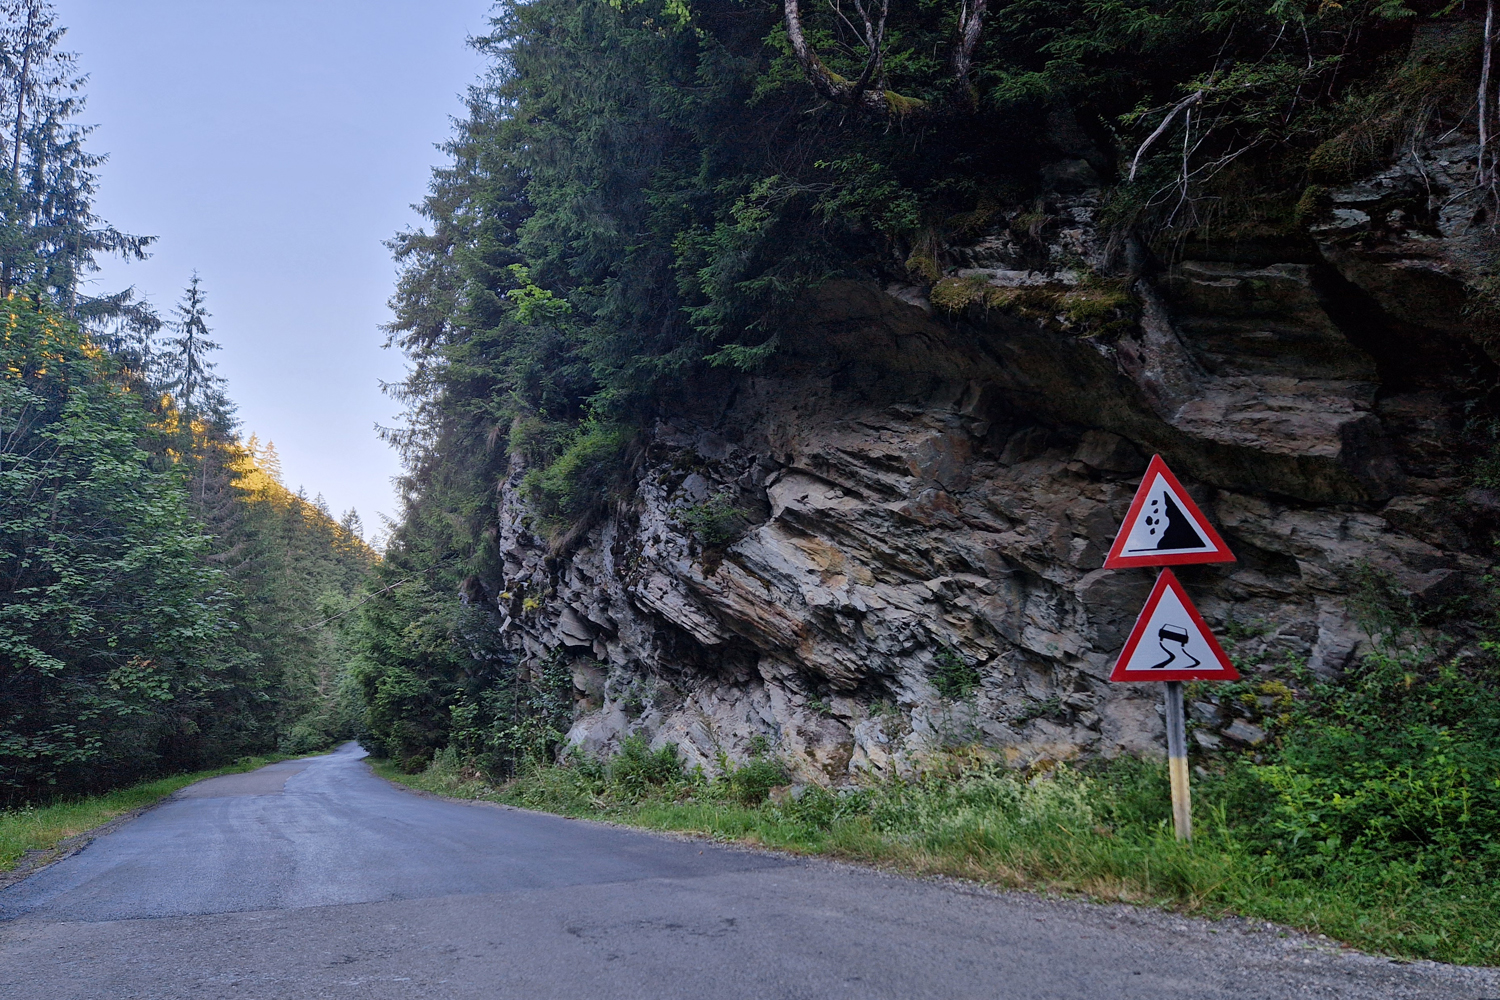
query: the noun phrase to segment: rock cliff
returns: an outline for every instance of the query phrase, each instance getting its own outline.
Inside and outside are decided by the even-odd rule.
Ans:
[[[741,757],[755,736],[769,737],[809,780],[838,784],[862,773],[908,773],[944,745],[981,743],[1015,763],[1148,750],[1163,739],[1157,688],[1105,681],[1153,576],[1099,568],[1150,454],[1161,453],[1228,539],[1240,561],[1179,574],[1252,683],[1300,664],[1324,677],[1338,675],[1368,642],[1353,608],[1361,590],[1380,580],[1427,608],[1463,595],[1486,571],[1500,498],[1470,484],[1466,419],[1495,373],[1499,337],[1466,306],[1468,291],[1495,262],[1495,242],[1469,189],[1474,147],[1420,148],[1384,172],[1343,188],[1309,190],[1297,232],[1193,243],[1174,266],[1152,268],[1139,247],[1105,240],[1095,222],[1100,192],[1084,159],[1050,167],[1051,197],[994,213],[971,243],[944,247],[930,287],[835,281],[819,291],[772,369],[691,392],[649,432],[635,456],[629,497],[574,535],[553,544],[533,534],[516,464],[502,494],[506,640],[527,659],[568,658],[580,707],[570,740],[600,750],[632,731],[678,745],[691,764]],[[1203,698],[1192,707],[1200,746],[1255,745],[1279,696],[1266,684],[1259,698]]]

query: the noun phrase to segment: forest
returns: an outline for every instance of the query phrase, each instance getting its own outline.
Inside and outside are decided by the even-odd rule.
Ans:
[[[161,315],[134,288],[95,296],[85,283],[103,255],[145,256],[153,240],[119,231],[95,215],[93,201],[102,154],[91,151],[84,123],[86,79],[50,3],[16,2],[0,6],[0,118],[5,122],[0,174],[0,323],[0,765],[0,803],[12,806],[99,792],[163,775],[214,767],[248,755],[319,750],[357,729],[358,696],[347,677],[348,643],[336,616],[353,601],[377,560],[354,511],[337,520],[323,503],[283,484],[274,445],[244,434],[216,362],[206,282],[193,274],[174,309]]]

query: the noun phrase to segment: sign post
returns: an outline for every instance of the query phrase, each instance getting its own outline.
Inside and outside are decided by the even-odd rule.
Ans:
[[[1165,711],[1174,826],[1178,840],[1192,839],[1190,786],[1187,763],[1186,730],[1182,682],[1186,680],[1237,680],[1239,675],[1174,574],[1166,566],[1236,561],[1226,544],[1161,459],[1153,456],[1103,568],[1163,567],[1109,678],[1113,682],[1165,681]]]
[[[1187,758],[1185,718],[1182,681],[1169,681],[1165,683],[1166,693],[1166,721],[1169,769],[1175,834],[1178,840],[1190,840],[1192,836],[1191,803]]]

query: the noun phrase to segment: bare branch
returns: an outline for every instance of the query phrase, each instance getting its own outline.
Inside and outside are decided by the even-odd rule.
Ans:
[[[884,93],[871,91],[830,71],[822,62],[807,41],[802,27],[798,0],[784,0],[784,8],[789,40],[795,56],[816,91],[827,100],[842,105],[862,108],[869,111],[884,113],[891,109]],[[866,72],[861,79],[867,82],[872,69],[867,62]]]
[[[1141,159],[1154,143],[1164,134],[1178,114],[1189,108],[1204,97],[1205,91],[1201,90],[1186,98],[1173,107],[1156,129],[1151,133],[1138,149],[1133,157],[1128,179],[1134,180]]]
[[[890,0],[852,0],[863,25],[863,31],[852,22],[836,0],[829,0],[835,17],[862,39],[867,56],[859,79],[851,81],[831,71],[821,60],[806,37],[801,19],[799,0],[783,0],[786,28],[793,53],[816,92],[831,102],[872,112],[905,115],[932,113],[935,109],[926,102],[894,94],[888,89],[884,67],[884,43]],[[975,102],[970,76],[974,54],[982,33],[983,19],[988,0],[964,0],[959,19],[960,38],[952,58],[954,80],[966,103],[972,109]]]
[[[1478,129],[1479,141],[1478,164],[1478,182],[1481,187],[1489,187],[1494,181],[1493,157],[1490,153],[1490,98],[1492,66],[1494,43],[1495,0],[1487,0],[1483,42],[1482,62],[1478,93]]]

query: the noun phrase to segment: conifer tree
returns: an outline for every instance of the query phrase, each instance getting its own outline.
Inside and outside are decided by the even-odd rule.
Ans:
[[[126,371],[148,395],[158,395],[164,375],[158,339],[165,323],[151,303],[138,297],[135,287],[120,292],[79,302],[76,318],[98,343],[117,357]]]
[[[280,485],[284,485],[282,466],[279,454],[273,441],[267,440],[263,450],[256,452],[257,462],[270,478]]]
[[[0,0],[0,151],[5,155],[0,175],[0,295],[21,288],[32,288],[55,299],[71,316],[79,304],[79,276],[96,269],[96,255],[110,252],[143,259],[151,238],[128,235],[102,222],[92,210],[97,168],[105,158],[86,150],[83,143],[93,129],[73,122],[84,106],[84,77],[77,72],[76,56],[59,48],[66,30],[57,24],[55,10],[49,0]]]
[[[232,427],[232,407],[224,390],[225,379],[216,373],[216,365],[209,356],[221,346],[213,340],[207,322],[211,315],[206,308],[206,297],[199,274],[194,272],[180,302],[173,310],[175,318],[166,324],[176,335],[165,342],[170,352],[166,362],[169,377],[164,387],[173,394],[182,413],[190,421],[203,420],[222,434]]]

